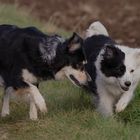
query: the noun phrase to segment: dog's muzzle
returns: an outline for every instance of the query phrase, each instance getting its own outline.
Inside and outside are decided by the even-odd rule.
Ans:
[[[121,86],[120,86],[122,90],[127,91],[129,90],[129,87]]]

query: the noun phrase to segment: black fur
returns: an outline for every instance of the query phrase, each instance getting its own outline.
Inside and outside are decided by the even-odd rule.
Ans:
[[[104,75],[108,77],[114,76],[115,77],[121,77],[125,72],[125,67],[123,63],[125,56],[125,54],[119,49],[115,47],[116,43],[110,38],[106,36],[102,35],[94,35],[94,36],[87,38],[84,42],[84,50],[87,61],[87,64],[85,65],[85,69],[88,73],[90,76],[92,80],[88,82],[88,85],[90,89],[93,93],[97,94],[96,88],[97,89],[95,81],[96,79],[96,70],[95,63],[100,52],[103,48],[105,51],[105,52],[103,56],[103,60],[101,62],[101,70]]]
[[[103,57],[104,57],[104,58],[101,63],[101,71],[106,75],[104,76],[110,77],[112,76],[118,78],[116,77],[121,77],[125,72],[126,69],[124,63],[123,64],[125,56],[124,52],[123,52],[119,49],[117,47],[117,49],[113,46],[107,46],[106,49],[107,49]],[[110,51],[112,52],[110,52],[112,56],[109,56],[109,58],[107,53]]]
[[[0,74],[2,77],[4,81],[4,86],[7,87],[11,86],[15,89],[26,87],[29,85],[25,82],[24,82],[21,73],[22,75],[22,69],[26,69],[30,72],[34,74],[37,78],[44,78],[42,79],[54,78],[55,73],[56,73],[62,68],[65,66],[73,66],[75,69],[75,66],[81,64],[81,63],[84,59],[84,58],[81,47],[73,51],[70,51],[70,46],[71,48],[74,43],[82,43],[82,39],[75,34],[70,38],[69,39],[65,39],[57,35],[50,35],[50,36],[43,33],[34,27],[20,28],[16,26],[10,25],[0,25]],[[39,83],[35,83],[33,84],[37,84]],[[42,46],[42,48],[39,47]]]

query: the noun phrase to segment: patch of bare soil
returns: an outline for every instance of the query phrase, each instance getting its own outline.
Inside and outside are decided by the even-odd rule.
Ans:
[[[0,0],[1,2],[18,4],[20,8],[21,7],[23,7],[28,8],[32,15],[37,16],[40,20],[44,21],[48,21],[53,23],[59,27],[63,28],[69,31],[76,31],[80,33],[86,29],[92,21],[99,20],[109,29],[110,35],[121,43],[124,43],[132,46],[133,47],[140,46],[140,0],[76,0],[23,0]]]

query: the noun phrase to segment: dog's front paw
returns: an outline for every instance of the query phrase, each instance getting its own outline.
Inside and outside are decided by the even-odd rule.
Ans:
[[[115,110],[116,114],[117,113],[121,112],[126,108],[127,104],[126,102],[121,102],[121,101],[117,103],[115,107],[116,107]]]

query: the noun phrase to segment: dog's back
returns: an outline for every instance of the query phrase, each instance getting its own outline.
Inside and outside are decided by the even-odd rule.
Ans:
[[[0,38],[2,36],[7,37],[5,36],[9,37],[7,36],[13,36],[15,33],[15,35],[24,34],[22,33],[27,34],[31,36],[40,36],[44,37],[47,36],[35,27],[31,27],[19,28],[18,26],[14,25],[2,24],[4,25],[0,25]],[[17,35],[16,37],[18,37]]]

